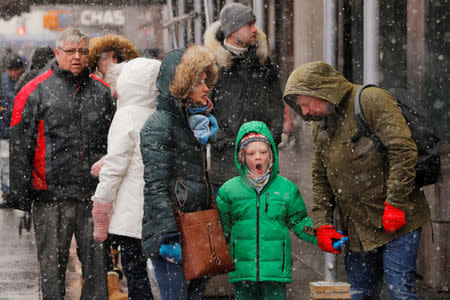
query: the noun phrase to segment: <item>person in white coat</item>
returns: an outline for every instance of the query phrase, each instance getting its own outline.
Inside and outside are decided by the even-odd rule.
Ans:
[[[143,58],[137,58],[128,62],[111,66],[108,82],[114,87],[118,97],[117,109],[108,134],[108,145],[107,154],[102,160],[99,176],[99,182],[92,200],[94,201],[92,214],[94,221],[94,237],[96,241],[103,242],[106,238],[108,233],[113,234],[120,245],[123,271],[128,283],[128,299],[152,299],[152,294],[146,268],[146,260],[142,253],[141,239],[144,198],[143,192],[144,184],[143,174],[144,170],[140,149],[140,130],[146,120],[156,110],[156,79],[159,72],[160,64],[158,60]],[[112,78],[118,75],[116,81]]]

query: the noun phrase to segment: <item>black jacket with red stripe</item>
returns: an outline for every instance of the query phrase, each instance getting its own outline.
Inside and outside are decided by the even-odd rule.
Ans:
[[[15,98],[11,124],[10,149],[10,176],[11,198],[14,208],[27,211],[31,209],[32,201],[89,201],[96,188],[99,179],[90,174],[91,165],[106,154],[107,136],[109,128],[115,109],[115,103],[107,86],[97,78],[89,74],[87,67],[77,78],[69,71],[60,69],[56,61],[50,69],[24,86]]]

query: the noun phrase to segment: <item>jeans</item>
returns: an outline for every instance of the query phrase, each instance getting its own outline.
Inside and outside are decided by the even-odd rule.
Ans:
[[[394,240],[383,246],[370,251],[354,252],[350,250],[346,249],[345,254],[345,266],[348,279],[351,285],[350,291],[352,300],[380,299],[380,293],[384,274],[386,284],[388,291],[389,299],[418,299],[415,289],[416,271],[416,260],[421,234],[421,229],[417,229],[402,236]]]
[[[142,247],[140,239],[123,236],[115,235],[112,237],[119,243],[121,250],[121,261],[124,274],[127,280],[128,292],[128,299],[137,300],[144,300],[153,299],[147,271],[147,263],[145,258],[142,253]]]
[[[7,139],[0,139],[0,175],[1,189],[3,193],[3,195],[9,194],[10,193],[9,172],[9,140]]]
[[[183,268],[182,264],[178,264],[172,263],[160,257],[156,258],[152,258],[151,260],[155,270],[157,281],[161,296],[161,300],[201,300],[203,296],[205,286],[207,279],[203,278],[196,279],[189,281],[185,280]]]

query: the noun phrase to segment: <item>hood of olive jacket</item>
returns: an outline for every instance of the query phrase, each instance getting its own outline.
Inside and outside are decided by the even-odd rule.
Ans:
[[[304,117],[299,106],[295,102],[297,96],[300,95],[311,96],[323,99],[337,106],[340,104],[345,95],[352,90],[353,84],[350,82],[341,74],[329,65],[323,62],[318,61],[305,64],[299,67],[292,72],[288,79],[284,93],[284,101],[301,116]]]
[[[239,146],[240,142],[245,135],[249,133],[254,132],[261,134],[268,138],[271,144],[272,148],[273,158],[273,162],[271,174],[270,179],[271,181],[275,177],[279,170],[278,161],[278,155],[276,146],[269,130],[265,123],[258,121],[252,121],[243,124],[240,128],[236,139],[235,148],[235,154],[234,158],[235,164],[239,172],[240,176],[246,179],[245,173],[244,166],[238,162]]]

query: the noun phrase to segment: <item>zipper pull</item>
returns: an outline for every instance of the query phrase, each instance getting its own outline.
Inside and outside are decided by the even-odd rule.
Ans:
[[[258,211],[259,211],[260,203],[260,196],[257,192],[257,202],[256,203]]]
[[[265,206],[265,211],[267,214],[268,210],[268,205],[269,205],[268,201],[269,197],[269,193],[266,193],[266,196],[265,203],[266,201]]]

